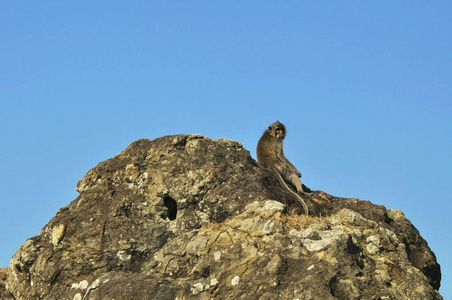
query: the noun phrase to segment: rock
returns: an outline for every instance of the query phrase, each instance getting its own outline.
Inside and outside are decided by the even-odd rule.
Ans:
[[[15,253],[8,270],[6,289],[0,285],[0,294],[17,299],[299,299],[442,299],[438,292],[441,276],[435,256],[417,230],[401,212],[356,199],[337,198],[319,190],[304,196],[312,216],[305,216],[300,205],[274,178],[257,164],[239,142],[224,139],[214,140],[198,135],[164,136],[153,141],[145,139],[136,141],[115,157],[100,163],[86,174],[77,184],[78,197],[67,206],[60,209],[36,237],[27,240]]]
[[[6,290],[6,286],[8,274],[8,269],[4,268],[0,268],[0,299],[5,300],[10,300],[14,299],[11,294],[7,291]]]

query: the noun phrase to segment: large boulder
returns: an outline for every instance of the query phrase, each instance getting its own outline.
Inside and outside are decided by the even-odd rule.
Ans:
[[[90,170],[77,184],[78,197],[67,206],[60,209],[36,237],[28,239],[15,253],[9,267],[6,287],[0,286],[0,295],[19,299],[312,299],[442,299],[438,292],[441,275],[436,259],[426,242],[402,212],[356,199],[338,198],[318,190],[303,196],[312,214],[306,217],[299,203],[265,170],[257,164],[239,142],[224,139],[214,140],[198,135],[163,136],[155,140],[142,139],[134,142],[121,153]]]

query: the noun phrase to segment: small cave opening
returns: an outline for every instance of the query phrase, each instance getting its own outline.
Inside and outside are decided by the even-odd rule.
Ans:
[[[165,196],[163,200],[164,201],[164,205],[168,210],[168,214],[167,216],[170,221],[175,220],[177,215],[177,204],[175,200],[169,196]]]

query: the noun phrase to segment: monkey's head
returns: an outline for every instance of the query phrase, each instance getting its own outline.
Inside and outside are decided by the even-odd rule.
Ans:
[[[282,140],[285,138],[286,134],[286,130],[284,124],[283,124],[278,121],[275,122],[268,127],[267,132],[272,136],[278,140]]]

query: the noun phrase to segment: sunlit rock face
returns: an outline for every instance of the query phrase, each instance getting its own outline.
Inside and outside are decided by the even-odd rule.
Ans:
[[[15,253],[8,269],[1,272],[0,299],[294,299],[442,299],[437,291],[440,284],[440,268],[426,242],[402,212],[361,200],[334,197],[322,191],[302,195],[312,215],[305,216],[299,203],[266,171],[257,164],[239,142],[224,139],[214,140],[198,135],[176,135],[150,140],[144,139],[136,141],[115,157],[100,163],[86,174],[77,184],[78,197],[67,206],[60,209],[36,237],[28,239]]]

